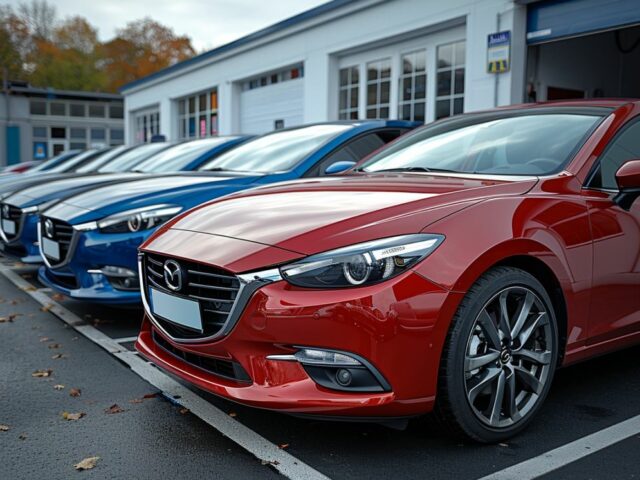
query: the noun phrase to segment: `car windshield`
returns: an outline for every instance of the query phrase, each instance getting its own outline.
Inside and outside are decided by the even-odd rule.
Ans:
[[[57,166],[65,163],[81,152],[76,150],[74,151],[67,151],[60,154],[46,161],[31,169],[30,172],[48,171],[53,168]]]
[[[86,150],[70,159],[54,167],[49,169],[48,172],[53,173],[73,172],[79,167],[90,161],[97,155],[102,152],[94,149]]]
[[[83,173],[94,172],[100,167],[106,164],[120,155],[132,148],[123,145],[111,149],[102,154],[76,169],[76,172]]]
[[[134,170],[142,172],[170,172],[181,171],[193,161],[216,147],[225,143],[238,137],[216,137],[213,138],[191,141],[176,145],[158,153],[136,166]]]
[[[267,134],[247,142],[225,153],[204,165],[198,170],[213,171],[224,171],[270,173],[287,171],[292,169],[317,148],[336,136],[352,128],[352,124],[325,124],[285,130]]]
[[[526,113],[507,116],[493,116],[488,118],[484,115],[464,117],[444,123],[437,123],[408,135],[369,159],[358,170],[368,172],[393,171],[422,171],[506,175],[544,175],[559,171],[570,159],[572,155],[603,116],[595,114],[573,113]]]
[[[119,156],[102,167],[98,168],[98,172],[103,173],[124,172],[135,168],[139,164],[156,153],[169,147],[170,143],[151,143],[138,146]]]

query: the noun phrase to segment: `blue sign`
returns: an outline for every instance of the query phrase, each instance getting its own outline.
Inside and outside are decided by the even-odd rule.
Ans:
[[[503,31],[488,35],[487,56],[487,71],[490,73],[502,73],[508,71],[510,67],[510,55],[511,31]]]
[[[36,160],[45,160],[47,157],[47,143],[45,142],[34,142],[33,145],[33,159]]]

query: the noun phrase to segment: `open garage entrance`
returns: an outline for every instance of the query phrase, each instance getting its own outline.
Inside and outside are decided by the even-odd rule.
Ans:
[[[640,98],[640,2],[623,0],[596,1],[590,0],[559,1],[553,0],[530,4],[528,14],[528,31],[527,74],[526,97],[528,101],[538,101],[583,98],[614,97]],[[606,16],[599,11],[604,5],[608,8]]]

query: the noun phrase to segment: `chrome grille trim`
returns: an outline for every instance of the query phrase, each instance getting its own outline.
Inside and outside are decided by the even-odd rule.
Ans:
[[[45,217],[41,216],[37,226],[38,241],[40,254],[46,266],[52,269],[60,268],[68,264],[72,257],[79,238],[80,233],[70,224],[61,220],[56,219],[52,217]],[[47,218],[52,220],[56,228],[56,232],[60,227],[64,232],[59,239],[57,233],[52,240],[57,241],[61,246],[61,254],[62,252],[62,245],[65,245],[66,252],[62,255],[58,263],[51,263],[45,254],[42,248],[42,239],[43,235],[42,230],[42,224]]]
[[[15,234],[8,236],[4,231],[0,222],[0,237],[5,244],[10,245],[17,240],[18,240],[22,232],[26,216],[21,208],[5,203],[0,203],[0,218],[3,219],[14,221],[16,225]],[[5,217],[2,212],[4,204],[9,207],[10,211],[9,217]]]
[[[145,259],[150,258],[148,253],[141,252],[138,257],[138,265],[141,289],[141,295],[144,308],[147,315],[155,327],[168,338],[178,343],[197,343],[211,341],[228,335],[235,326],[253,294],[261,287],[275,281],[282,280],[278,269],[244,275],[230,276],[209,274],[213,276],[236,280],[240,283],[234,300],[228,300],[224,302],[207,297],[201,297],[208,301],[224,303],[232,303],[229,312],[207,308],[201,305],[202,310],[214,313],[227,314],[227,318],[220,322],[220,328],[215,334],[196,338],[181,338],[173,336],[163,327],[161,323],[152,313],[148,299],[148,281],[167,292],[167,290],[163,285],[159,285],[152,276],[146,274]],[[187,273],[208,273],[188,268]],[[152,261],[157,266],[163,265],[162,262]],[[200,299],[193,295],[188,295],[195,299]]]

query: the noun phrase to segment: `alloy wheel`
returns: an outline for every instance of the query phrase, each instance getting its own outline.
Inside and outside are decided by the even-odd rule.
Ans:
[[[539,400],[550,375],[550,366],[553,356],[553,332],[545,305],[537,294],[527,287],[513,286],[498,292],[483,307],[474,322],[467,343],[464,366],[464,377],[467,400],[475,415],[489,427],[498,429],[512,426],[527,416]]]

